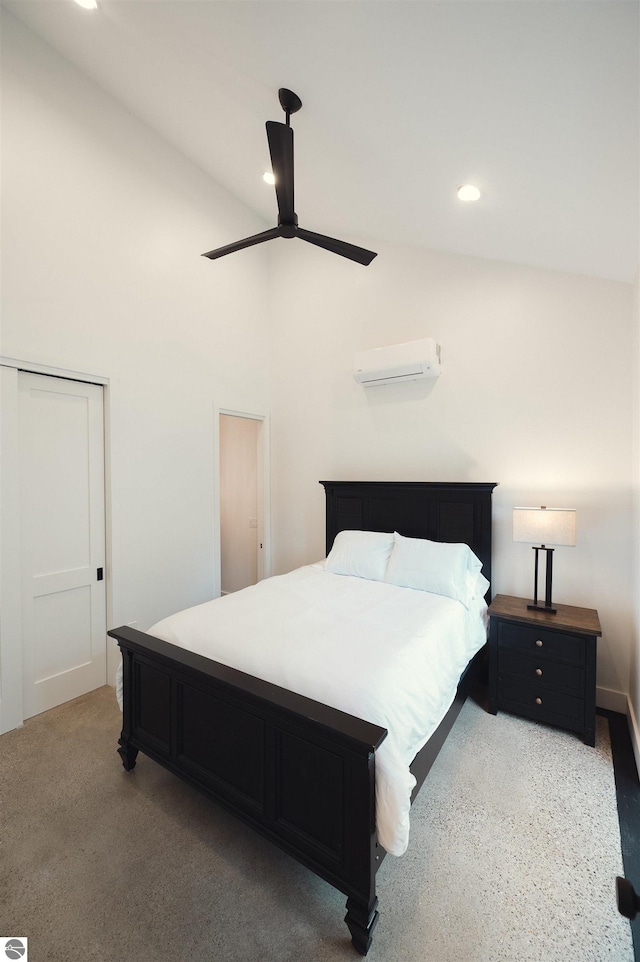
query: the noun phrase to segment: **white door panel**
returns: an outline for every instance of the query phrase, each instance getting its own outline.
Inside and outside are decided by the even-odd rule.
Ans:
[[[98,579],[97,570],[104,567],[104,453],[102,388],[94,385],[23,373],[19,378],[19,427],[21,543],[22,551],[22,609],[24,712],[25,719],[102,685],[106,678],[106,635],[105,582]]]

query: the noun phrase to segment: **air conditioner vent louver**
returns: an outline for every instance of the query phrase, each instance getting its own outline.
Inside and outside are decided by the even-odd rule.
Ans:
[[[360,384],[366,387],[436,377],[441,373],[440,347],[432,337],[356,353],[354,360],[354,378]]]

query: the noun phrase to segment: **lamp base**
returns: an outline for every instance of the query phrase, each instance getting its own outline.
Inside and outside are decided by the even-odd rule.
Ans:
[[[545,612],[551,614],[557,614],[557,609],[551,606],[543,605],[535,603],[531,603],[526,606],[530,610],[535,610]]]

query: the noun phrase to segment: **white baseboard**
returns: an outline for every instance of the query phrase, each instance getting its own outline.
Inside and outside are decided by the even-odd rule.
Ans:
[[[596,690],[596,704],[598,708],[616,712],[627,715],[629,707],[627,693],[620,692],[598,687]]]
[[[617,712],[627,716],[635,762],[638,773],[640,773],[640,727],[632,703],[627,694],[602,688],[596,688],[596,703],[598,708]]]
[[[637,771],[640,773],[640,729],[638,725],[638,720],[635,714],[632,702],[628,698],[628,709],[629,727],[632,745],[634,753]]]

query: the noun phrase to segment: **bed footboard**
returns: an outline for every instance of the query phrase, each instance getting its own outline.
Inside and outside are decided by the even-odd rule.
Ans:
[[[388,733],[382,728],[177,647],[127,626],[109,632],[119,643],[123,656],[123,727],[118,750],[127,771],[133,770],[139,750],[225,807],[348,896],[346,921],[356,949],[366,955],[377,919],[375,875],[380,860],[375,827],[375,752]]]

